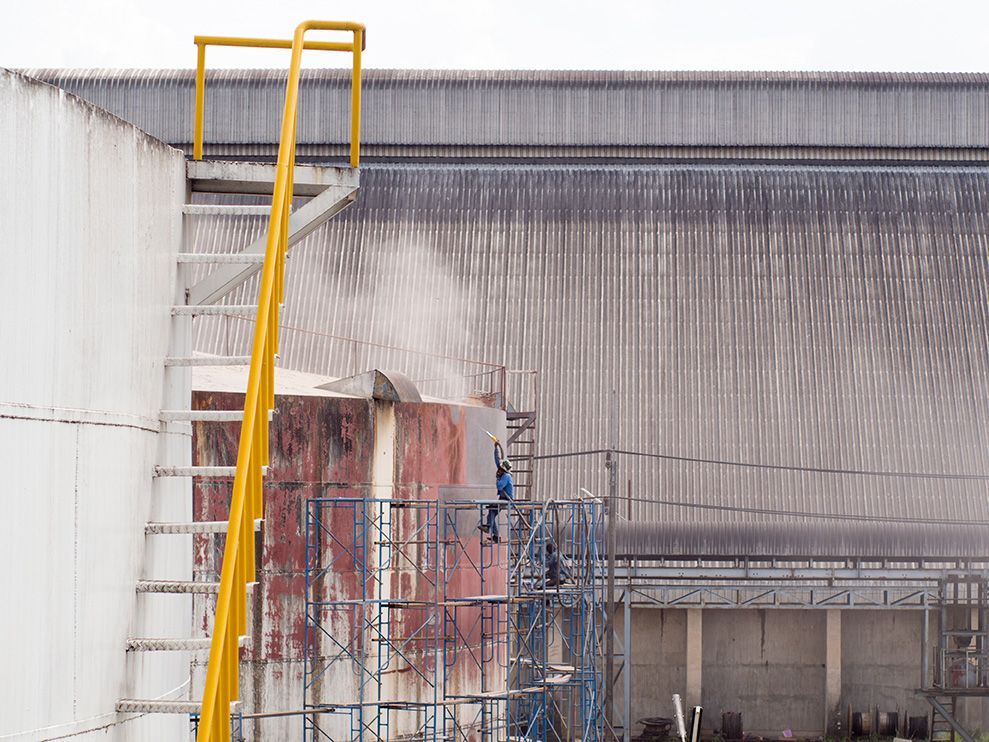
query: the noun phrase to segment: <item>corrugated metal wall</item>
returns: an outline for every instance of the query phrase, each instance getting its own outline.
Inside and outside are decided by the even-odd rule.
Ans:
[[[867,73],[604,72],[367,70],[364,74],[362,141],[369,145],[408,145],[412,154],[429,145],[476,146],[601,147],[603,156],[614,156],[615,147],[698,146],[916,147],[989,148],[989,76],[980,74],[889,74]],[[27,72],[92,101],[171,144],[188,144],[192,136],[194,78],[192,70],[76,70],[36,69]],[[277,136],[284,96],[285,70],[213,70],[207,76],[206,142],[270,145]],[[306,70],[302,77],[298,138],[299,145],[349,142],[349,73],[335,70]]]
[[[290,262],[286,324],[446,354],[487,359],[541,371],[540,444],[543,453],[602,448],[610,443],[611,389],[618,390],[618,447],[637,451],[772,465],[916,472],[989,474],[987,450],[987,283],[989,172],[985,169],[696,166],[589,167],[391,166],[365,168],[358,204],[298,245]],[[629,479],[635,498],[823,513],[966,519],[985,519],[986,482],[812,473],[622,457],[619,473],[622,494]],[[829,521],[637,503],[626,537],[644,553],[691,554],[922,555],[986,554],[982,528]],[[541,495],[569,495],[581,487],[604,492],[601,455],[540,464]],[[349,372],[350,359],[305,333],[286,333],[283,357],[290,367],[319,372]],[[262,224],[254,217],[202,217],[200,242],[240,244]],[[199,325],[200,348],[233,350],[246,339],[246,323],[210,318]],[[368,365],[388,361],[370,354],[360,360]]]

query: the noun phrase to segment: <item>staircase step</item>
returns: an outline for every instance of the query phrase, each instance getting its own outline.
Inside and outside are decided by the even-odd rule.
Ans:
[[[236,470],[236,466],[154,466],[154,475],[157,477],[183,477],[200,476],[223,477],[231,477],[235,475]]]
[[[198,316],[205,315],[254,316],[257,314],[257,305],[213,305],[177,305],[172,307],[172,315],[179,315]]]
[[[160,414],[160,420],[167,422],[227,422],[243,420],[244,410],[162,410]]]
[[[235,263],[260,264],[264,262],[264,253],[179,253],[177,256],[177,262],[182,263]]]
[[[185,534],[227,533],[228,521],[195,521],[193,522],[159,522],[147,523],[145,527],[145,534],[150,535]],[[256,519],[254,525],[254,531],[260,530],[262,519]]]
[[[163,410],[160,414],[160,420],[164,422],[230,422],[243,420],[243,410]],[[274,420],[274,410],[269,410],[268,417],[269,421]]]
[[[182,593],[189,594],[193,593],[200,594],[218,593],[220,582],[161,580],[139,580],[136,587],[138,593]]]
[[[236,472],[236,466],[155,466],[153,475],[158,476],[193,477],[195,476],[202,477],[233,477]],[[262,466],[262,475],[266,475],[268,470],[268,466]]]
[[[194,192],[271,195],[277,172],[276,164],[266,164],[209,160],[193,161],[186,162],[188,180]],[[293,191],[296,196],[316,196],[329,187],[357,189],[359,182],[358,172],[347,167],[296,165],[293,177]]]
[[[126,645],[127,651],[196,651],[209,649],[213,640],[209,637],[202,638],[132,638],[127,640]],[[249,637],[240,635],[238,644],[241,648],[249,645]]]
[[[250,365],[250,356],[212,356],[204,355],[202,356],[170,357],[165,358],[165,366],[219,366]]]
[[[267,216],[271,213],[271,205],[227,205],[205,204],[185,204],[182,210],[184,215],[213,215],[246,216],[252,215]]]
[[[201,712],[201,703],[189,701],[142,700],[134,699],[122,699],[117,702],[116,709],[118,713],[154,713],[177,714],[197,714]],[[239,711],[240,701],[232,701],[231,706],[231,714]]]

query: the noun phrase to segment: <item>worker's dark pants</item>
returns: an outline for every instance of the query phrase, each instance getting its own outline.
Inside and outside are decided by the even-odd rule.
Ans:
[[[498,525],[497,521],[499,512],[504,506],[500,501],[499,504],[491,505],[487,507],[486,522],[487,529],[493,541],[498,541],[499,539]]]
[[[498,541],[499,539],[498,525],[497,520],[500,507],[499,505],[493,505],[487,507],[486,523],[489,535],[493,541]]]

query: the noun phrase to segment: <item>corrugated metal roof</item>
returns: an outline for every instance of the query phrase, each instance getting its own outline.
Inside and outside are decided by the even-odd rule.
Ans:
[[[610,443],[612,388],[618,394],[618,448],[769,465],[931,473],[962,472],[989,475],[989,303],[989,172],[986,168],[721,166],[558,167],[409,165],[364,168],[359,202],[296,246],[290,265],[286,324],[461,357],[486,358],[541,371],[539,439],[542,453],[603,448]],[[622,457],[618,474],[622,496],[630,479],[634,498],[806,512],[968,520],[986,520],[986,482],[799,472]],[[988,556],[984,528],[838,521],[694,509],[638,501],[624,538],[641,553],[854,556]],[[398,360],[302,333],[285,333],[282,355],[290,368],[334,375]],[[545,497],[605,489],[602,455],[540,463],[539,488]],[[263,229],[260,217],[198,217],[197,238],[213,249],[242,243]],[[199,319],[199,348],[229,350],[246,341],[246,326],[234,320]],[[410,373],[461,373],[440,367]]]
[[[612,148],[788,146],[792,147],[989,148],[989,76],[981,74],[606,72],[366,70],[364,76],[362,140],[369,145],[421,147],[471,147]],[[76,70],[34,69],[26,72],[86,98],[172,144],[190,143],[193,115],[193,71],[184,70]],[[284,93],[284,70],[216,70],[208,72],[206,142],[249,145],[270,144],[277,134]],[[305,70],[302,81],[298,142],[306,146],[348,142],[349,73],[338,70]]]

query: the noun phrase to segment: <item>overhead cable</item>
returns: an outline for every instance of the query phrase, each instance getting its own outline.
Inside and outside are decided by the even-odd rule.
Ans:
[[[708,458],[682,456],[658,453],[631,451],[622,449],[600,448],[591,450],[538,455],[531,458],[535,460],[549,460],[610,453],[628,456],[658,459],[668,461],[775,471],[785,471],[834,475],[847,475],[875,477],[952,480],[989,481],[989,474],[942,472],[920,472],[814,467],[778,464],[772,464]]]

